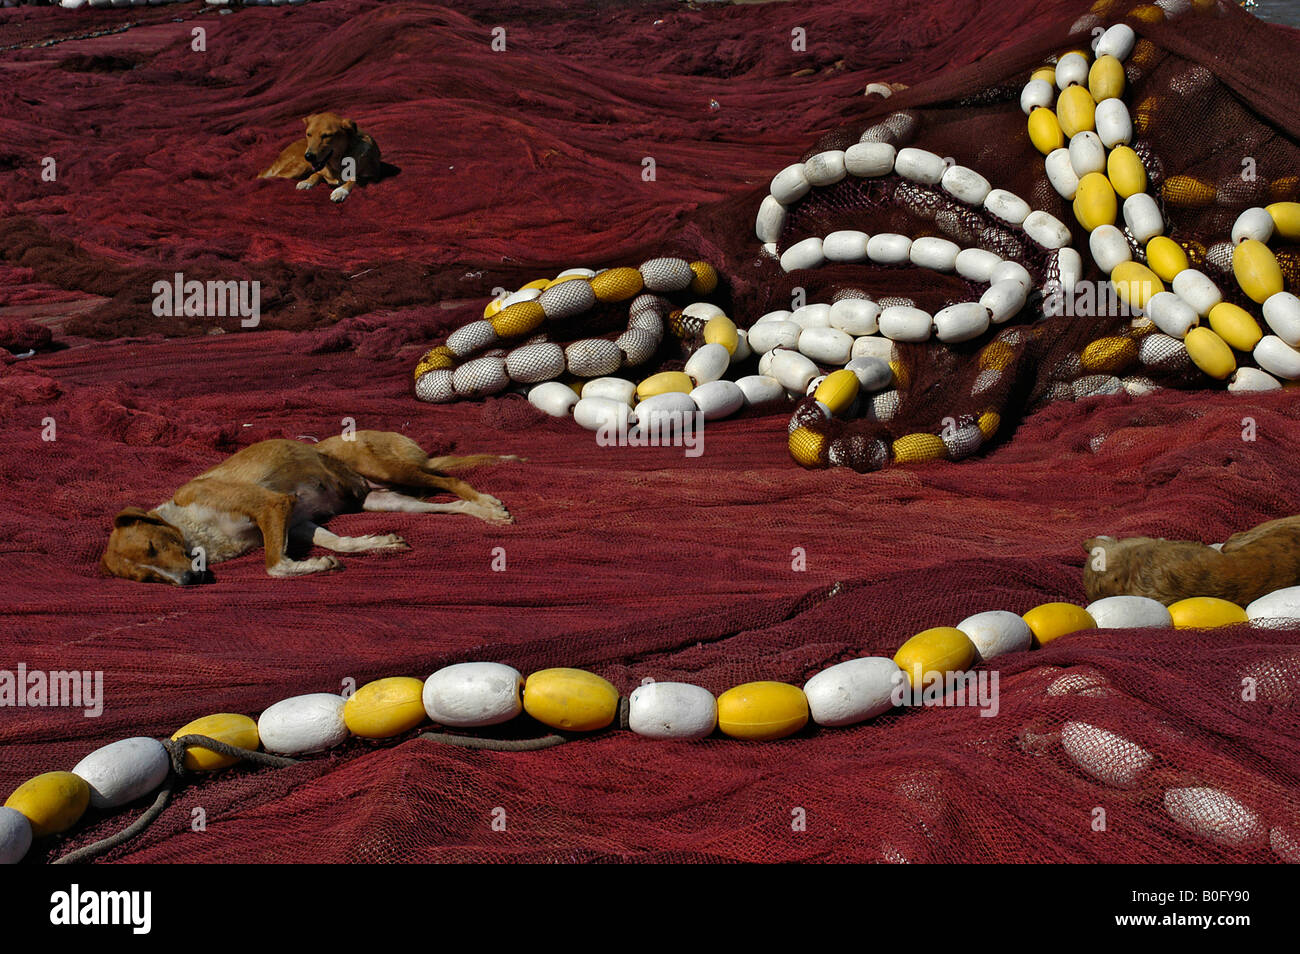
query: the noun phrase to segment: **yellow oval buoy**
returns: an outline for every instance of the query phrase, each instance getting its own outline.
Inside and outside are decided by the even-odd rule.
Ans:
[[[1135,194],[1145,192],[1148,184],[1146,170],[1136,152],[1128,146],[1123,145],[1113,148],[1107,159],[1107,175],[1114,190],[1120,198],[1128,198]]]
[[[1276,257],[1270,248],[1259,240],[1245,239],[1233,251],[1233,272],[1243,292],[1254,301],[1261,304],[1274,294],[1283,290],[1283,276]]]
[[[530,301],[522,301],[503,308],[488,320],[498,337],[507,338],[528,334],[540,326],[545,319],[545,313],[539,301],[535,299]]]
[[[976,654],[976,648],[968,636],[960,630],[953,627],[935,627],[918,633],[903,643],[893,658],[896,665],[906,674],[912,686],[918,688],[925,684],[932,673],[942,674],[964,671],[973,664]]]
[[[725,734],[735,738],[754,740],[772,740],[789,736],[803,728],[809,717],[809,706],[804,692],[798,686],[772,681],[758,681],[737,686],[721,694],[717,700],[718,728]]]
[[[84,813],[90,801],[90,788],[86,781],[71,772],[57,771],[42,774],[26,781],[11,794],[3,806],[21,812],[29,820],[34,838],[39,838],[65,831],[76,823]]]
[[[1225,341],[1209,327],[1194,327],[1187,332],[1184,341],[1189,357],[1197,367],[1210,377],[1220,380],[1228,379],[1236,369],[1236,361],[1231,349]]]
[[[1187,255],[1179,244],[1166,236],[1159,235],[1150,239],[1146,247],[1146,251],[1149,268],[1164,281],[1171,282],[1175,276],[1189,267]]]
[[[918,432],[901,436],[893,441],[892,448],[894,458],[897,463],[906,463],[930,461],[943,459],[947,452],[946,446],[939,435]]]
[[[344,722],[350,732],[362,738],[379,739],[388,738],[409,731],[423,722],[426,716],[422,698],[424,682],[413,677],[391,677],[373,681],[362,686],[346,702],[343,709]]]
[[[1229,601],[1212,597],[1194,597],[1178,601],[1168,606],[1169,613],[1173,619],[1175,628],[1189,628],[1202,629],[1247,622],[1248,618],[1246,611],[1241,607]]]
[[[552,668],[533,673],[525,680],[523,703],[524,710],[536,720],[554,728],[572,731],[592,731],[606,727],[613,721],[618,712],[619,696],[617,689],[606,680],[592,673],[572,668]]]
[[[1117,98],[1122,95],[1125,87],[1125,75],[1122,63],[1114,56],[1108,54],[1097,58],[1090,68],[1088,78],[1088,89],[1094,101],[1098,103],[1109,98]]]
[[[660,394],[674,392],[689,393],[696,385],[684,371],[665,371],[650,376],[639,384],[636,391],[638,400],[642,400]]]
[[[717,272],[711,264],[701,261],[695,261],[688,264],[693,276],[689,288],[692,293],[703,295],[711,294],[717,287],[719,279]]]
[[[1080,360],[1081,367],[1091,373],[1116,374],[1128,367],[1138,357],[1138,347],[1136,341],[1129,337],[1111,336],[1097,339],[1090,343],[1082,350]]]
[[[1270,203],[1266,208],[1273,220],[1276,232],[1280,236],[1289,240],[1300,240],[1300,203],[1292,201]]]
[[[1263,337],[1263,333],[1258,323],[1251,314],[1238,306],[1228,302],[1220,302],[1211,308],[1208,314],[1209,326],[1229,345],[1239,351],[1251,352]]]
[[[1188,175],[1176,175],[1167,178],[1160,189],[1166,201],[1175,206],[1188,207],[1206,206],[1215,200],[1216,190],[1212,184]]]
[[[1036,107],[1030,115],[1028,121],[1028,131],[1031,142],[1042,154],[1046,155],[1059,148],[1063,147],[1065,139],[1061,126],[1052,110],[1045,107]]]
[[[977,421],[977,425],[984,440],[989,440],[996,434],[1000,427],[1000,415],[992,411],[986,411],[980,415]]]
[[[173,734],[172,740],[188,735],[201,735],[244,749],[257,750],[260,743],[256,722],[244,714],[220,713],[197,719],[187,724]],[[184,766],[191,771],[210,771],[230,766],[239,761],[238,757],[221,754],[196,746],[190,746],[185,751]]]
[[[1073,204],[1073,208],[1077,221],[1090,232],[1102,225],[1114,225],[1118,207],[1116,193],[1106,175],[1098,172],[1085,174],[1080,180]]]
[[[703,338],[706,344],[721,344],[729,353],[734,354],[739,342],[738,331],[736,326],[732,320],[724,315],[717,315],[706,322],[702,332]]]
[[[619,267],[606,270],[590,279],[590,285],[597,299],[603,302],[615,302],[625,300],[641,292],[644,285],[643,277],[638,269],[630,267]]]
[[[842,414],[853,402],[860,390],[860,382],[853,370],[841,369],[828,374],[814,392],[814,398],[827,406],[833,415]]]
[[[1035,645],[1041,646],[1064,635],[1083,630],[1096,628],[1096,621],[1082,608],[1073,604],[1061,602],[1052,602],[1037,606],[1021,616],[1033,633]]]
[[[820,467],[823,463],[823,456],[826,450],[827,439],[824,435],[805,426],[794,429],[789,436],[788,445],[791,456],[796,462],[805,467]]]
[[[1152,296],[1165,290],[1164,286],[1159,277],[1149,268],[1139,262],[1129,261],[1118,264],[1112,272],[1110,278],[1121,301],[1132,308],[1143,309]]]
[[[1096,102],[1088,89],[1082,86],[1070,86],[1061,92],[1058,98],[1056,110],[1057,118],[1063,135],[1067,139],[1083,131],[1091,131],[1095,129],[1095,114]]]

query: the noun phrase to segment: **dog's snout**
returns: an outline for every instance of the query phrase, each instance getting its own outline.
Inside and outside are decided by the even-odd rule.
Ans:
[[[304,153],[304,158],[309,162],[315,162],[317,158],[316,153],[308,151]]]
[[[207,581],[208,574],[203,571],[191,570],[186,571],[182,576],[181,581],[182,585],[194,585],[201,584]]]

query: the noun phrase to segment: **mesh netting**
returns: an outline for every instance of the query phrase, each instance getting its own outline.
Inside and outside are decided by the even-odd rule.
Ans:
[[[59,287],[88,304],[74,330],[101,336],[209,331],[142,318],[139,282],[161,268],[279,270],[303,320],[271,308],[266,324],[313,330],[89,344],[7,366],[0,380],[0,585],[6,668],[102,670],[105,711],[0,709],[0,791],[129,734],[164,735],[208,711],[256,713],[283,697],[474,659],[592,669],[628,693],[645,677],[694,683],[717,693],[751,678],[802,682],[835,661],[893,651],[914,632],[993,608],[1021,612],[1047,600],[1083,601],[1081,541],[1101,533],[1215,540],[1293,510],[1300,424],[1291,391],[1243,396],[1179,390],[1043,403],[1085,377],[1070,358],[1112,327],[1060,319],[1011,325],[985,368],[990,342],[901,348],[909,380],[892,421],[846,425],[865,439],[998,408],[1000,444],[961,465],[937,462],[872,473],[801,471],[788,460],[785,414],[749,414],[707,430],[706,450],[604,448],[512,395],[432,408],[410,398],[410,368],[427,345],[483,308],[436,306],[573,264],[632,263],[676,251],[717,264],[740,322],[787,303],[793,282],[757,253],[752,215],[772,173],[791,160],[903,109],[917,112],[927,143],[1072,222],[1042,178],[1015,97],[1028,70],[1063,48],[1080,3],[796,4],[689,11],[666,5],[592,13],[559,4],[483,8],[473,18],[422,4],[343,0],[286,11],[242,11],[217,21],[237,42],[221,45],[217,73],[186,74],[173,44],[187,23],[24,56],[14,75],[31,84],[57,59],[84,53],[144,57],[143,69],[52,76],[51,109],[36,128],[12,83],[0,93],[7,273],[27,294]],[[1211,632],[1090,631],[999,660],[999,714],[931,707],[771,743],[658,743],[620,731],[534,753],[465,752],[407,738],[381,747],[353,741],[329,756],[282,770],[233,769],[188,788],[149,831],[108,857],[132,861],[539,860],[1184,861],[1293,859],[1300,822],[1300,631],[1237,627]],[[429,451],[521,453],[528,462],[475,471],[470,482],[507,502],[518,523],[505,529],[458,518],[366,513],[332,521],[336,533],[400,532],[413,553],[347,557],[341,576],[268,580],[258,553],[216,567],[218,584],[182,591],[102,579],[95,568],[112,515],[125,504],[156,504],[189,477],[256,439],[337,433],[341,417],[411,434]],[[1138,25],[1154,52],[1133,94],[1156,97],[1149,147],[1165,168],[1216,184],[1212,204],[1164,209],[1179,230],[1204,243],[1258,196],[1218,198],[1248,143],[1270,198],[1296,162],[1294,35],[1228,10],[1217,20]],[[321,195],[243,178],[294,132],[294,116],[346,100],[401,172],[334,209]],[[887,184],[830,190],[788,223],[789,237],[882,215],[915,235],[988,226]],[[929,309],[970,295],[963,283],[907,269],[832,268],[798,276],[812,299],[852,290],[911,298]],[[1116,758],[1101,731],[1122,736],[1151,756],[1131,788],[1109,784],[1084,769]],[[11,171],[57,146],[85,160],[52,195]],[[32,852],[47,859],[122,826],[124,818],[91,815],[75,833]],[[514,59],[493,61],[482,49],[492,24],[520,22]],[[372,265],[393,271],[333,312],[340,285]],[[65,109],[87,109],[113,134],[77,144]],[[922,81],[884,102],[860,97],[867,80]],[[155,163],[152,176],[116,172],[126,151]],[[1196,66],[1213,69],[1188,100],[1173,89]],[[473,189],[435,178],[451,165],[469,167]],[[640,156],[659,150],[659,180],[639,180]],[[793,25],[807,28],[809,53],[788,49]],[[1196,799],[1214,823],[1184,824]],[[415,135],[436,112],[439,137]],[[1019,236],[992,233],[1007,256]],[[51,416],[59,439],[40,439]]]

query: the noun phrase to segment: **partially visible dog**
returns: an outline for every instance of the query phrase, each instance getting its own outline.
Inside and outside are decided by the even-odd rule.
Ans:
[[[292,560],[288,552],[290,544],[317,545],[336,552],[410,549],[398,535],[339,537],[320,525],[336,514],[351,512],[462,513],[499,525],[514,521],[499,499],[478,492],[465,482],[438,472],[519,458],[488,455],[431,458],[411,439],[393,432],[361,431],[331,438],[314,445],[292,440],[270,440],[249,446],[181,487],[172,499],[149,511],[131,507],[118,513],[101,566],[108,574],[138,581],[189,585],[209,580],[206,568],[196,568],[197,549],[202,548],[203,563],[222,562],[264,545],[266,573],[275,577],[295,576],[337,569],[340,561],[331,556]],[[392,486],[431,493],[449,492],[461,499],[451,503],[431,503],[393,491]]]
[[[1144,538],[1115,539],[1105,536],[1085,540],[1084,548],[1089,554],[1084,571],[1085,590],[1090,601],[1113,595],[1144,595],[1167,605],[1185,598],[1200,596],[1216,597],[1244,606],[1266,594],[1282,588],[1300,585],[1300,515],[1266,522],[1250,530],[1234,535],[1221,545],[1207,545],[1194,542]]]
[[[260,174],[259,178],[276,177],[302,179],[297,185],[298,190],[310,189],[322,181],[337,187],[329,195],[333,202],[344,201],[358,182],[372,182],[380,178],[381,166],[379,149],[373,138],[359,130],[354,120],[341,118],[332,112],[308,115],[303,121],[306,128],[306,137],[286,147],[274,163]]]

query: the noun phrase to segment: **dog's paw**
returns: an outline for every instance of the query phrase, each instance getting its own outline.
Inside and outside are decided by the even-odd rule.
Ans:
[[[402,538],[396,534],[388,534],[384,535],[378,535],[373,538],[375,542],[374,549],[403,551],[411,549],[410,545]]]
[[[341,563],[335,556],[322,556],[296,561],[285,559],[280,561],[277,565],[268,569],[268,575],[275,577],[290,577],[337,570],[343,568]]]
[[[332,191],[330,195],[331,202],[342,202],[349,196],[350,189],[345,186],[339,186]]]
[[[307,190],[312,188],[317,183],[309,178],[297,183],[296,188],[299,190]]]
[[[484,511],[483,518],[487,522],[500,525],[514,524],[514,518],[504,506],[498,501],[495,506],[491,506]]]

